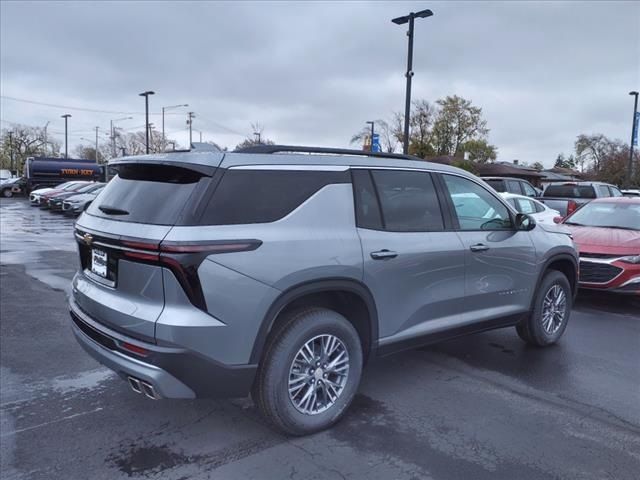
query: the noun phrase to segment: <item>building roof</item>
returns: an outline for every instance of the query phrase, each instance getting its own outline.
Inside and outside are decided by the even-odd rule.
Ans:
[[[483,164],[477,166],[478,175],[483,176],[499,176],[527,178],[544,178],[543,174],[539,173],[535,170],[527,167],[517,166],[510,163],[489,163]]]

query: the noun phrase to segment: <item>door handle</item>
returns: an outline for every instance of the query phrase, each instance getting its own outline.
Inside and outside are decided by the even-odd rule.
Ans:
[[[398,255],[397,252],[388,250],[389,249],[383,249],[383,250],[371,252],[370,255],[374,260],[381,260],[394,258]]]
[[[470,246],[470,250],[473,252],[481,252],[486,251],[490,249],[490,247],[480,243],[481,244],[478,244]]]

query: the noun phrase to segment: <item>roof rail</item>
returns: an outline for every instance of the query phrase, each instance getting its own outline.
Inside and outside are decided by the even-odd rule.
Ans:
[[[268,145],[255,145],[234,150],[234,153],[266,154],[283,153],[298,153],[321,154],[328,154],[347,155],[373,157],[392,158],[404,160],[423,160],[419,158],[411,155],[377,152],[369,152],[360,150],[325,147],[294,146],[290,145]]]

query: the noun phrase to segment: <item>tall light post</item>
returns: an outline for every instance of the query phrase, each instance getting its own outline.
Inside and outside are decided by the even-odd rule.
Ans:
[[[145,135],[146,143],[145,141],[146,148],[146,152],[148,155],[150,151],[149,148],[149,96],[156,93],[153,91],[146,91],[138,95],[145,97]]]
[[[410,109],[411,103],[411,83],[414,72],[412,71],[413,55],[414,18],[426,18],[432,16],[433,12],[429,8],[416,13],[412,12],[408,15],[392,19],[392,22],[398,25],[409,23],[409,29],[407,33],[408,39],[408,51],[406,79],[406,89],[405,108],[403,153],[408,155],[409,139]]]
[[[9,138],[10,157],[11,173],[13,174],[15,173],[14,164],[13,140],[13,133],[14,132],[10,131],[8,132]]]
[[[638,109],[638,99],[639,91],[632,91],[628,94],[634,96],[634,109],[632,123],[632,128],[631,137],[629,158],[628,167],[628,183],[630,187],[633,181],[634,173],[633,155],[634,151],[634,141],[637,141],[638,135],[637,129],[640,128],[638,124],[640,119],[637,119]]]
[[[60,117],[65,119],[65,158],[68,158],[68,118],[73,116],[69,114],[65,114]]]
[[[190,105],[186,104],[179,104],[181,105],[166,106],[162,107],[162,142],[163,150],[165,147],[166,138],[165,135],[165,110],[167,110],[184,107],[188,107]]]
[[[193,118],[195,118],[195,116],[194,112],[188,112],[188,116],[187,123],[189,127],[189,149],[191,148],[192,142],[192,130]]]
[[[114,129],[114,122],[116,122],[133,119],[134,118],[130,116],[128,117],[124,117],[116,119],[110,120],[110,136],[112,143],[112,153],[113,157],[117,157],[116,146],[116,133]]]
[[[375,122],[373,121],[367,121],[366,123],[371,125],[370,147],[370,151],[373,152],[373,146],[374,130],[374,126]]]

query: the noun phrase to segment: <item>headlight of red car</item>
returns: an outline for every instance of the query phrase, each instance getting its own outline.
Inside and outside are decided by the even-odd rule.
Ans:
[[[626,256],[619,259],[619,261],[626,263],[635,264],[640,264],[640,255],[637,255],[633,256]]]

